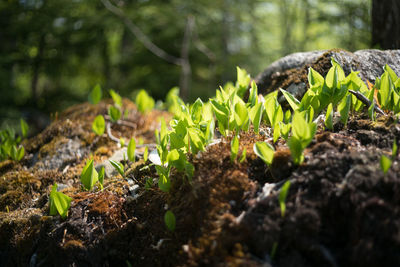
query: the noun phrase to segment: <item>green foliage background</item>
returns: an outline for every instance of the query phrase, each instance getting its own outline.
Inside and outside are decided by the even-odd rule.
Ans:
[[[167,62],[154,55],[130,32],[121,19],[109,11],[100,0],[0,0],[0,128],[18,123],[21,116],[40,126],[39,117],[62,110],[71,105],[87,100],[88,92],[98,83],[105,89],[114,89],[123,96],[132,98],[134,90],[145,88],[155,99],[163,99],[170,88],[180,84],[181,67]],[[190,41],[189,56],[191,71],[187,101],[200,97],[204,99],[214,94],[218,85],[236,79],[236,65],[244,68],[254,76],[276,59],[293,52],[339,47],[352,51],[368,47],[371,39],[370,28],[371,0],[272,0],[268,1],[248,0],[203,0],[195,1],[173,0],[144,0],[130,1],[119,0],[110,2],[119,7],[125,14],[151,41],[169,54],[180,58],[186,24],[189,16],[195,19]]]

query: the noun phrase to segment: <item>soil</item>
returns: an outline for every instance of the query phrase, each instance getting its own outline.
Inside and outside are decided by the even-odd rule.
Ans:
[[[379,117],[376,122],[370,121],[366,115],[351,116],[347,127],[339,123],[334,125],[334,131],[325,131],[320,127],[314,139],[305,152],[305,161],[299,166],[294,165],[285,142],[281,140],[274,144],[276,150],[273,164],[269,167],[253,153],[253,144],[257,141],[272,140],[267,127],[263,126],[259,135],[251,131],[241,134],[239,156],[246,147],[247,155],[245,162],[230,162],[230,139],[226,138],[189,158],[195,167],[195,175],[190,182],[182,173],[172,172],[172,190],[166,194],[157,188],[155,167],[148,167],[142,159],[130,165],[126,181],[119,175],[105,180],[105,190],[87,192],[81,189],[79,177],[86,159],[93,155],[96,164],[108,158],[119,147],[105,135],[99,138],[91,132],[91,122],[97,114],[106,114],[106,107],[112,102],[103,102],[97,106],[83,104],[69,109],[39,135],[25,142],[27,157],[21,162],[4,161],[0,165],[0,266],[310,266],[398,266],[400,262],[400,162],[398,155],[386,175],[380,170],[379,161],[382,154],[390,155],[393,142],[400,139],[400,124],[390,117]],[[113,125],[113,134],[117,136],[143,138],[147,144],[155,141],[152,132],[158,125],[157,116],[171,117],[167,113],[155,112],[142,116],[131,102],[124,100],[124,106],[130,113],[126,120],[133,124],[133,128],[121,125]],[[73,198],[68,217],[64,221],[58,216],[48,216],[48,195],[54,182],[66,185],[63,192]],[[55,165],[51,170],[38,167],[50,155],[57,155],[57,149],[75,138],[80,141],[81,157]],[[278,197],[281,186],[289,179],[291,184],[286,202],[286,213],[282,217]],[[166,230],[163,217],[167,209],[172,210],[177,220],[175,232]],[[138,181],[139,189],[134,191],[128,182],[131,177]],[[154,179],[154,185],[146,190],[145,185],[147,178]]]

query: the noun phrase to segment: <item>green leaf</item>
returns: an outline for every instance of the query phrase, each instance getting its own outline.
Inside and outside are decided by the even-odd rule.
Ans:
[[[286,208],[286,204],[285,204],[287,196],[290,186],[290,182],[289,180],[285,182],[280,191],[279,197],[279,201],[281,212],[281,217],[283,218],[285,214]]]
[[[246,155],[247,153],[246,148],[244,148],[241,155],[239,159],[239,163],[243,163],[246,159]]]
[[[351,105],[352,97],[353,96],[349,94],[347,97],[342,100],[338,107],[338,110],[341,116],[341,120],[344,124],[346,127],[348,119]]]
[[[110,106],[108,110],[108,114],[110,117],[111,121],[115,123],[116,122],[120,119],[121,115],[121,110],[120,112],[119,108],[112,106]]]
[[[70,208],[70,204],[72,200],[73,199],[64,194],[60,192],[57,192],[58,185],[55,183],[52,188],[49,199],[50,213],[51,216],[57,215],[57,213],[64,219],[67,217],[68,213],[68,209]]]
[[[145,189],[148,190],[153,186],[153,179],[151,177],[147,177],[149,178],[146,178],[145,185]]]
[[[120,95],[113,90],[111,89],[110,88],[109,93],[111,96],[116,106],[121,107],[122,107],[122,99]]]
[[[299,108],[300,102],[291,94],[285,90],[281,88],[280,89],[280,90],[283,94],[285,98],[286,99],[293,110],[298,110]]]
[[[376,119],[375,108],[375,104],[373,103],[369,106],[368,110],[368,114],[372,121],[375,121]]]
[[[200,151],[203,151],[204,149],[205,142],[203,138],[202,137],[202,133],[199,129],[195,128],[191,127],[193,128],[188,128],[188,132],[190,140],[190,146],[192,150],[192,154],[196,154]]]
[[[85,166],[82,171],[80,178],[82,185],[83,183],[84,188],[91,191],[94,185],[98,180],[98,174],[94,167],[93,160],[94,159],[87,161],[86,165]]]
[[[101,191],[103,188],[104,179],[105,175],[105,171],[104,166],[102,166],[98,174],[98,179],[100,186]]]
[[[398,77],[396,74],[392,69],[392,67],[391,69],[387,63],[384,67],[384,69],[388,74],[392,82],[393,83],[397,81]]]
[[[263,103],[256,103],[250,110],[249,115],[254,127],[254,130],[258,135],[259,131],[259,126],[261,122],[263,111],[264,108]]]
[[[176,224],[176,219],[174,214],[169,210],[165,213],[164,217],[164,221],[166,226],[169,231],[173,232],[175,230]]]
[[[378,91],[378,99],[381,106],[381,107],[386,109],[388,106],[390,100],[391,90],[392,84],[391,86],[391,81],[387,72],[386,72],[381,76],[380,87]]]
[[[120,137],[119,140],[120,147],[124,147],[125,145],[125,139],[122,137]]]
[[[249,116],[246,106],[242,100],[239,100],[235,105],[235,116],[234,114],[235,121],[237,125],[240,129],[246,130],[246,125],[248,124]]]
[[[148,150],[148,146],[146,146],[144,152],[143,156],[144,162],[147,162],[148,158],[148,154],[149,154]]]
[[[129,161],[134,162],[135,162],[135,154],[136,146],[136,142],[134,138],[131,138],[131,139],[128,145],[127,150],[127,154]]]
[[[254,107],[258,102],[258,91],[257,86],[255,82],[256,81],[252,81],[250,91],[248,103],[249,103],[250,107]]]
[[[124,166],[119,162],[117,162],[113,160],[109,160],[109,161],[111,164],[117,171],[121,176],[125,178]]]
[[[256,155],[262,159],[267,165],[271,165],[273,160],[274,152],[274,148],[269,144],[265,142],[256,142],[253,147],[253,149]]]
[[[139,92],[136,96],[135,100],[135,104],[136,104],[139,111],[143,114],[144,114],[150,111],[154,108],[155,103],[154,99],[150,96],[148,95],[146,91],[142,89]]]
[[[103,116],[101,115],[97,115],[95,119],[92,124],[92,129],[95,134],[100,136],[104,134],[105,128],[105,121]]]
[[[237,136],[235,135],[232,140],[231,143],[231,151],[230,160],[232,164],[236,159],[238,154],[239,148],[239,140]]]
[[[25,150],[23,146],[20,146],[17,151],[16,158],[17,162],[18,161],[22,160],[23,156],[24,158]]]
[[[89,95],[88,98],[88,99],[90,103],[95,105],[101,100],[102,96],[102,92],[101,88],[99,84],[97,84],[92,90]]]
[[[25,138],[27,135],[29,128],[29,127],[25,120],[21,118],[20,120],[21,132],[23,137]]]
[[[169,176],[169,171],[168,169],[164,167],[159,165],[155,165],[156,170],[159,176],[158,183],[159,188],[164,192],[168,192],[170,190],[171,184]]]
[[[325,125],[328,129],[333,130],[333,107],[331,102],[328,106],[325,119]]]
[[[11,150],[10,155],[12,159],[16,161],[17,159],[17,150],[18,152],[16,145],[13,145],[11,148]]]
[[[237,68],[237,83],[236,85],[238,89],[237,91],[237,95],[242,98],[243,98],[251,79],[250,77],[245,70],[238,67]]]
[[[291,152],[291,154],[293,161],[295,165],[298,165],[302,163],[304,159],[303,151],[304,149],[301,141],[295,137],[293,136],[291,136],[287,143]]]
[[[216,100],[210,99],[211,102],[213,110],[218,122],[219,132],[225,136],[225,131],[228,127],[229,117],[229,110],[226,106],[226,105],[218,103]]]
[[[191,109],[191,117],[193,121],[193,123],[197,124],[200,123],[201,119],[202,119],[203,103],[200,98],[198,98],[193,105]]]
[[[308,73],[308,80],[310,87],[322,86],[324,82],[324,78],[316,71],[312,68],[310,66]]]
[[[384,155],[382,155],[380,159],[380,165],[381,169],[384,173],[385,174],[387,173],[392,164],[392,160],[386,156]]]

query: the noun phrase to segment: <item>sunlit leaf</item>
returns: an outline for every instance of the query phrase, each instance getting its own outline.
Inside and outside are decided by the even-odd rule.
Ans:
[[[98,174],[94,167],[93,160],[92,158],[91,160],[87,161],[87,162],[81,173],[80,180],[86,190],[92,190],[92,189],[94,185],[98,180]]]
[[[239,148],[239,140],[237,136],[235,135],[232,140],[231,143],[231,151],[230,160],[232,164],[236,159],[238,154]]]
[[[92,124],[92,129],[95,134],[100,136],[104,134],[105,128],[105,121],[103,116],[101,115],[97,115],[95,119]]]
[[[131,138],[127,148],[127,154],[129,161],[134,162],[135,162],[135,154],[136,146],[136,142],[134,138]]]
[[[70,204],[72,200],[73,199],[64,194],[60,192],[57,192],[58,185],[55,183],[52,188],[52,190],[49,197],[50,215],[52,216],[57,215],[57,212],[64,220],[68,215],[68,209],[70,208]]]
[[[121,113],[120,109],[114,106],[110,106],[108,110],[108,115],[109,115],[112,122],[116,122],[120,119],[121,115]]]
[[[122,107],[122,99],[120,95],[113,90],[111,89],[110,88],[109,93],[113,100],[116,106],[121,107]]]
[[[280,90],[283,94],[285,98],[286,99],[293,110],[298,110],[299,108],[300,102],[291,94],[287,91],[281,88],[280,89]]]
[[[391,166],[392,164],[392,160],[388,157],[384,155],[382,155],[380,159],[380,166],[382,171],[386,174]]]
[[[96,104],[101,100],[102,96],[102,92],[101,88],[99,84],[97,84],[91,91],[89,94],[88,99],[88,100],[90,103],[95,105]]]
[[[274,148],[269,144],[265,142],[256,142],[253,147],[253,149],[256,155],[262,159],[267,165],[271,165],[273,160],[274,152]]]
[[[20,120],[21,132],[23,137],[25,138],[27,135],[29,128],[29,127],[25,120],[21,118]]]

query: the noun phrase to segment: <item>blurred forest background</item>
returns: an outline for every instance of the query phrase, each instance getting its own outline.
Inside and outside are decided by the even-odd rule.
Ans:
[[[88,93],[96,84],[100,84],[104,91],[112,88],[125,97],[132,97],[133,91],[144,88],[156,99],[162,99],[173,86],[180,86],[182,95],[187,101],[199,97],[206,99],[214,93],[217,86],[236,79],[236,65],[245,69],[254,77],[276,59],[293,52],[322,49],[341,48],[351,51],[372,47],[371,20],[372,1],[368,0],[200,0],[196,1],[172,0],[0,0],[0,128],[19,122],[19,118],[23,117],[38,124],[48,122],[48,115],[87,100]]]

